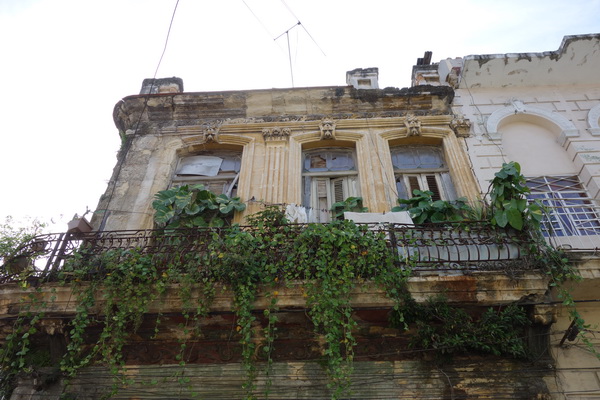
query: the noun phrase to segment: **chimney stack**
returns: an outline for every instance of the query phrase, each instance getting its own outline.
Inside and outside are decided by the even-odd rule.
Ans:
[[[175,77],[170,78],[150,79],[145,79],[144,78],[140,94],[151,94],[174,93],[179,93],[183,92],[183,79]]]
[[[353,70],[346,73],[346,83],[352,86],[357,89],[378,89],[378,67],[372,67],[370,68],[358,68]]]

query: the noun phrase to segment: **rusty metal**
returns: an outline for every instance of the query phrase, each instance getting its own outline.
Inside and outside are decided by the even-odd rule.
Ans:
[[[494,228],[484,223],[451,223],[422,225],[417,227],[402,225],[393,225],[388,228],[394,236],[400,260],[409,260],[419,269],[447,270],[456,269],[495,270],[508,268],[525,270],[534,268],[536,264],[534,258],[527,250],[532,243],[532,239],[526,232],[508,231]]]
[[[485,223],[452,223],[416,226],[389,224],[367,225],[369,229],[381,232],[387,239],[389,248],[397,254],[397,264],[401,267],[409,264],[416,272],[454,270],[488,270],[519,271],[532,269],[538,267],[534,258],[527,251],[533,240],[525,233],[494,229]],[[195,228],[169,231],[147,230],[107,231],[84,233],[66,233],[39,235],[19,250],[17,257],[26,258],[30,264],[31,274],[43,280],[55,280],[64,263],[78,252],[88,257],[98,256],[109,251],[125,251],[135,249],[153,257],[153,262],[166,264],[181,261],[189,254],[200,255],[208,253],[210,245],[223,240],[228,231],[222,228]],[[289,224],[275,229],[271,234],[283,235],[292,243],[307,225]],[[0,272],[0,283],[10,282],[18,279],[20,275],[3,268]],[[288,256],[283,248],[270,249],[272,259],[282,259]],[[241,230],[251,233],[254,228],[241,226]],[[209,269],[211,265],[205,265],[198,268]]]

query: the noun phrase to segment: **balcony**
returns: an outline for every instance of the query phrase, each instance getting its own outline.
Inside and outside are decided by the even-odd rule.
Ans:
[[[54,234],[38,236],[20,251],[21,266],[29,263],[30,272],[5,274],[0,285],[0,326],[9,329],[19,317],[27,320],[33,311],[38,314],[35,349],[52,349],[51,354],[65,354],[62,335],[72,335],[74,325],[81,324],[85,339],[79,344],[83,355],[92,350],[108,326],[121,326],[117,312],[133,315],[140,311],[138,320],[124,320],[120,333],[123,344],[112,348],[131,382],[144,382],[145,374],[160,364],[161,371],[174,371],[181,359],[187,363],[185,369],[199,376],[217,371],[230,371],[233,380],[227,398],[242,398],[241,389],[245,381],[240,363],[252,357],[261,367],[266,364],[265,337],[271,313],[277,314],[277,333],[274,337],[273,369],[286,379],[273,378],[273,389],[284,393],[288,384],[304,385],[304,378],[294,380],[291,368],[315,371],[306,382],[327,382],[324,373],[311,362],[324,359],[325,339],[330,333],[313,321],[313,313],[321,301],[340,313],[346,305],[352,310],[349,325],[357,342],[352,347],[358,381],[374,367],[416,366],[424,350],[411,348],[409,344],[419,331],[415,324],[408,331],[393,325],[388,318],[398,303],[368,272],[376,269],[360,269],[362,275],[354,276],[349,292],[317,292],[307,293],[306,283],[317,275],[312,273],[312,251],[322,250],[317,243],[299,241],[303,233],[315,226],[283,225],[266,229],[242,227],[232,232],[261,237],[260,257],[266,257],[268,266],[303,264],[306,276],[289,274],[276,268],[268,269],[275,276],[257,285],[247,313],[241,315],[232,282],[219,283],[219,270],[230,253],[248,254],[231,249],[231,230],[214,228],[179,230],[168,232],[152,230]],[[527,234],[494,229],[482,223],[461,223],[417,227],[404,225],[365,225],[353,230],[354,257],[370,257],[378,251],[392,255],[393,263],[386,262],[386,273],[402,270],[410,272],[406,287],[415,301],[423,303],[441,293],[458,308],[473,310],[505,309],[504,305],[519,301],[536,323],[550,324],[552,311],[540,303],[548,288],[548,281],[534,255],[527,253],[533,241]],[[85,385],[90,374],[106,376],[106,365],[99,363],[82,369],[69,390],[90,393],[103,387]],[[194,274],[192,281],[166,280],[159,294],[154,279],[174,273],[173,265],[184,265],[178,272]],[[183,329],[200,303],[209,305],[198,321],[202,336],[195,336]],[[143,278],[131,257],[143,257],[152,268],[151,277]],[[201,381],[193,382],[207,398],[214,398],[215,389]],[[206,286],[199,282],[205,275],[214,289],[209,303],[205,303]],[[81,315],[81,293],[91,287],[90,303]],[[247,348],[242,329],[252,333],[254,350],[246,356]],[[375,234],[378,239],[373,247],[365,247],[364,236]],[[126,294],[123,286],[108,285],[112,278],[127,280]],[[305,396],[294,388],[295,398],[317,398],[312,393]],[[257,386],[261,391],[267,377],[259,375]],[[519,361],[507,360],[511,368],[521,368]],[[304,246],[305,254],[292,251],[293,246]],[[324,383],[316,389],[320,393],[329,389]],[[472,362],[472,358],[461,359],[456,364]],[[122,388],[125,398],[132,386]],[[24,381],[19,384],[26,389],[32,384]],[[341,298],[342,306],[329,302]],[[171,382],[170,377],[160,377],[161,382]],[[506,361],[496,357],[494,366]],[[110,266],[106,264],[106,255],[111,255]],[[335,337],[331,343],[339,343],[342,338]],[[76,266],[86,266],[84,274]],[[53,362],[57,366],[61,359],[57,356]],[[282,282],[291,275],[296,279]],[[341,263],[328,264],[343,268]],[[345,242],[346,249],[353,246]]]
[[[540,272],[536,257],[527,251],[532,241],[527,233],[495,229],[484,223],[462,223],[415,226],[392,224],[365,225],[365,231],[373,231],[385,237],[388,249],[393,253],[395,265],[402,269],[410,268],[409,289],[416,301],[423,301],[436,294],[442,293],[453,303],[502,304],[520,300],[529,296],[542,296],[547,289],[548,280]],[[95,279],[106,272],[102,264],[97,262],[97,257],[110,251],[117,250],[124,255],[135,250],[151,256],[159,271],[172,263],[183,262],[188,255],[205,255],[209,252],[228,253],[223,240],[228,231],[222,228],[196,228],[165,232],[154,230],[93,232],[85,234],[66,233],[41,235],[20,250],[20,256],[15,260],[35,266],[27,279],[32,286],[49,285],[60,295],[68,296],[69,287],[58,285],[59,280],[69,282],[72,273],[64,270],[65,263],[77,256],[98,264],[93,270],[94,276],[77,277],[83,281]],[[363,307],[386,307],[393,304],[376,285],[369,283],[369,276],[363,276],[364,282],[354,296],[353,304]],[[291,283],[282,289],[279,301],[281,307],[297,307],[305,304],[299,285]],[[297,236],[308,226],[290,224],[280,226],[260,235],[284,237],[286,242],[293,246]],[[18,272],[4,274],[1,278],[5,295],[12,291],[15,296],[22,290],[14,284],[20,279]],[[231,294],[225,290],[217,296],[213,305],[214,310],[232,310]],[[273,260],[289,257],[284,246],[269,250],[268,257]],[[0,314],[13,313],[17,305],[4,295],[4,306]],[[196,267],[205,274],[211,274],[211,257],[205,257],[206,263]],[[260,310],[269,300],[259,296],[255,304]],[[256,228],[240,227],[242,231],[253,234]],[[174,312],[178,307],[176,298],[170,301]],[[169,295],[178,297],[176,291]]]

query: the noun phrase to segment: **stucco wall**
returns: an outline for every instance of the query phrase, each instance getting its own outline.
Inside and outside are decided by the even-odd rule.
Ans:
[[[473,198],[477,195],[475,180],[468,164],[464,139],[455,133],[449,105],[454,95],[451,87],[423,87],[407,89],[359,90],[350,87],[310,88],[232,92],[164,94],[128,97],[116,105],[114,114],[116,124],[127,137],[120,158],[106,192],[99,204],[92,222],[95,228],[103,230],[146,229],[153,227],[151,205],[154,194],[169,187],[178,158],[185,154],[194,154],[207,149],[225,149],[235,146],[243,152],[237,195],[245,202],[250,202],[245,214],[236,216],[236,221],[259,209],[251,200],[272,204],[302,204],[302,151],[317,147],[346,147],[355,150],[360,191],[365,206],[372,212],[386,212],[396,205],[397,196],[393,169],[390,156],[390,143],[435,144],[442,148],[458,195]],[[331,138],[325,138],[322,130],[324,121],[329,121],[333,127]],[[214,136],[206,136],[209,128]]]

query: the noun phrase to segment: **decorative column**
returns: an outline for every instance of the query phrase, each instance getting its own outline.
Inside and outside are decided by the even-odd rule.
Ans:
[[[291,133],[291,129],[286,127],[275,127],[271,128],[264,128],[262,132],[265,142],[264,177],[263,182],[267,183],[263,187],[264,198],[262,200],[269,204],[281,204],[286,202],[288,172],[287,168],[288,164],[287,160],[288,150],[288,140]]]

